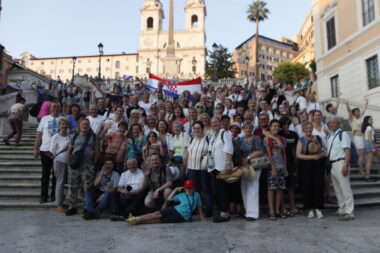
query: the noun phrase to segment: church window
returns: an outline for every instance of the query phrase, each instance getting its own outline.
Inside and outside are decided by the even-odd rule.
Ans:
[[[191,27],[193,28],[197,28],[199,23],[198,20],[198,16],[196,15],[192,15],[191,20]]]
[[[120,61],[116,61],[115,66],[116,69],[120,68]]]
[[[150,16],[147,20],[147,28],[149,29],[153,29],[153,18],[151,17]]]

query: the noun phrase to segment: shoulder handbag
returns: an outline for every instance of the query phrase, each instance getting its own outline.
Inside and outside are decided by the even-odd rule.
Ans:
[[[332,141],[327,155],[325,160],[325,164],[326,174],[329,175],[331,171],[332,166],[330,162],[330,158],[329,158],[332,148],[333,145],[336,137],[341,133],[339,131],[334,137]]]

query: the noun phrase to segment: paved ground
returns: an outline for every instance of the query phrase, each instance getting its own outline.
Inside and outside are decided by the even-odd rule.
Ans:
[[[293,252],[379,252],[380,246],[380,221],[379,217],[380,208],[358,209],[355,221],[344,222],[338,221],[332,213],[328,213],[326,218],[321,220],[315,219],[310,220],[303,216],[281,220],[274,222],[264,219],[254,222],[250,222],[237,218],[228,223],[222,224],[214,224],[210,221],[203,223],[196,221],[184,224],[150,225],[131,226],[124,222],[111,222],[107,219],[88,221],[83,220],[80,215],[68,217],[58,214],[53,211],[18,211],[4,210],[0,211],[0,253],[34,252],[38,253],[53,252],[97,253],[102,252],[113,253],[148,252]]]

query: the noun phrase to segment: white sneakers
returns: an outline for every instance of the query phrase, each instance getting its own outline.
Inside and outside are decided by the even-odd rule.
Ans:
[[[318,209],[315,210],[315,212],[314,214],[314,210],[311,209],[308,213],[308,218],[310,219],[315,217],[319,219],[325,218],[324,217],[321,211]]]
[[[308,218],[310,219],[316,217],[314,215],[314,211],[311,209],[308,213]]]
[[[320,219],[324,218],[323,214],[322,213],[319,209],[317,209],[315,210],[316,216],[319,220]]]

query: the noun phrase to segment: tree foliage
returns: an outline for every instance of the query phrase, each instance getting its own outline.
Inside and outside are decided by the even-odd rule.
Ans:
[[[263,21],[268,18],[268,15],[270,12],[268,8],[266,8],[267,3],[265,1],[257,0],[248,6],[247,14],[249,15],[247,17],[249,21],[254,22],[259,21],[259,22]]]
[[[309,72],[303,64],[299,63],[281,62],[274,71],[273,73],[274,77],[278,80],[279,83],[284,84],[293,84],[298,82],[309,74]]]
[[[209,50],[209,56],[206,65],[206,77],[211,79],[214,78],[233,78],[235,74],[234,70],[232,68],[233,64],[231,52],[230,54],[227,48],[226,48],[221,45],[217,45],[216,50]]]

